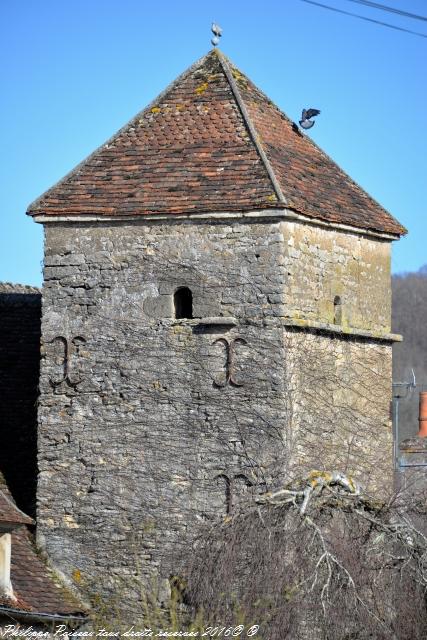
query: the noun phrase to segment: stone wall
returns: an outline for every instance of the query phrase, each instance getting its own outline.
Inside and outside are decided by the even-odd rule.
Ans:
[[[390,411],[391,401],[391,345],[373,340],[321,333],[317,331],[305,332],[288,328],[285,335],[286,365],[285,401],[287,416],[286,423],[293,455],[290,473],[299,476],[302,469],[338,470],[353,476],[367,493],[391,492],[393,485],[392,430]]]
[[[37,416],[36,406],[37,402],[40,353],[40,335],[41,297],[40,291],[34,288],[4,283],[0,285],[0,440],[0,468],[19,507],[31,516],[35,515],[37,465],[36,464]]]
[[[129,585],[170,576],[199,524],[232,512],[240,500],[279,485],[301,464],[303,469],[347,462],[345,469],[371,473],[378,437],[383,446],[388,416],[386,393],[375,410],[360,401],[352,424],[344,410],[336,411],[346,390],[346,378],[341,372],[352,371],[352,385],[365,380],[365,369],[372,366],[387,387],[390,381],[388,346],[372,360],[373,348],[342,340],[339,356],[334,347],[340,341],[316,334],[316,358],[308,359],[306,335],[284,328],[284,321],[296,312],[322,318],[321,297],[332,288],[333,260],[319,250],[289,253],[297,227],[272,220],[209,223],[175,219],[167,224],[161,222],[52,224],[46,226],[45,279],[42,328],[43,342],[40,388],[39,445],[38,538],[55,565],[67,577],[109,595],[126,590],[126,601],[135,605],[136,593]],[[328,417],[300,391],[307,386],[302,370],[334,397]],[[174,319],[174,294],[181,286],[190,288],[193,295],[193,319]],[[358,272],[354,295],[361,295],[364,273],[378,272],[367,267]],[[304,286],[317,306],[304,305]],[[325,265],[313,278],[315,259]],[[352,307],[365,309],[365,302],[352,301]],[[373,426],[360,434],[360,421]],[[322,445],[335,453],[322,458]],[[315,279],[319,283],[314,296],[309,287]],[[319,230],[319,243],[325,241],[325,231]],[[387,326],[378,315],[375,326]],[[332,363],[333,375],[324,382]],[[368,464],[362,458],[371,448]]]
[[[391,323],[391,307],[390,242],[364,236],[360,234],[345,232],[294,222],[283,222],[284,232],[286,239],[284,264],[287,269],[287,284],[285,301],[288,315],[293,318],[300,318],[334,324],[337,310],[342,316],[338,323],[346,327],[351,327],[381,333],[389,332]],[[340,298],[341,310],[334,309],[334,299]]]
[[[40,381],[38,535],[54,564],[69,577],[101,581],[105,592],[109,583],[140,574],[145,580],[157,568],[168,577],[181,543],[185,546],[196,524],[230,512],[242,495],[268,489],[283,473],[287,464],[276,445],[283,423],[283,335],[281,324],[284,273],[281,265],[284,241],[277,224],[188,224],[75,225],[47,226],[43,312],[43,352]],[[173,292],[180,286],[192,288],[195,319],[173,320]]]

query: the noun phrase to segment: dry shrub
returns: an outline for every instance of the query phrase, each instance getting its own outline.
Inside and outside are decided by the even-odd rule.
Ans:
[[[427,539],[419,525],[425,522],[425,496],[417,500],[400,495],[387,503],[378,503],[335,486],[319,486],[312,495],[305,513],[301,513],[301,495],[285,495],[283,499],[250,506],[243,511],[211,528],[198,538],[191,555],[186,561],[187,601],[196,610],[202,611],[206,620],[217,625],[229,625],[242,620],[261,625],[259,637],[269,640],[304,639],[344,640],[389,639],[415,640],[427,637],[426,589],[427,585]]]

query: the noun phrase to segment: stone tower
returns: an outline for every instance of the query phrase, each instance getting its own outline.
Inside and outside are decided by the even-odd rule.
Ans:
[[[105,593],[126,576],[170,576],[181,547],[187,545],[199,524],[232,512],[238,502],[311,468],[338,469],[355,474],[366,487],[384,489],[392,471],[389,411],[391,376],[390,291],[390,244],[404,232],[402,226],[366,194],[220,52],[214,49],[177,79],[166,91],[85,161],[28,208],[28,213],[45,226],[45,249],[39,427],[38,537],[56,566],[66,577],[82,576]]]

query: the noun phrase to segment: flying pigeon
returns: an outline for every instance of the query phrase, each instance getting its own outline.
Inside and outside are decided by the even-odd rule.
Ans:
[[[221,27],[217,24],[216,23],[212,23],[211,30],[214,35],[214,36],[211,40],[211,44],[212,42],[213,46],[217,46],[222,35],[222,31]]]
[[[320,110],[311,108],[309,109],[303,109],[301,119],[299,122],[300,126],[304,129],[309,129],[316,123],[310,119],[320,114]]]

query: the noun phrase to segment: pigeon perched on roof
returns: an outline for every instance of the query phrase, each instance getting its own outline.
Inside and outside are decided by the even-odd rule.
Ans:
[[[222,35],[222,29],[218,24],[214,23],[212,23],[211,30],[214,35],[215,36],[211,39],[211,43],[215,46],[217,46]]]
[[[303,109],[302,112],[301,120],[299,120],[299,122],[300,126],[304,129],[309,129],[316,123],[310,119],[320,114],[320,110],[312,108],[309,109]]]

